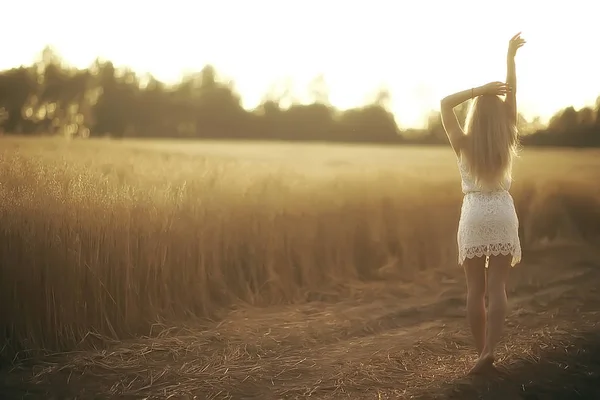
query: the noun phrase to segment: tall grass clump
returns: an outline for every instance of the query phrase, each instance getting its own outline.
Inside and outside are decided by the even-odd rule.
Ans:
[[[461,200],[457,177],[403,173],[371,166],[310,170],[308,166],[248,161],[122,148],[111,144],[43,145],[5,146],[0,159],[0,275],[0,331],[3,355],[44,350],[60,351],[74,348],[91,334],[118,339],[149,333],[154,322],[218,317],[218,313],[237,302],[260,306],[302,301],[308,293],[330,290],[341,283],[381,279],[380,268],[392,265],[397,277],[412,270],[456,265],[455,235]],[[530,194],[521,209],[534,216],[530,206],[540,191],[516,189]]]

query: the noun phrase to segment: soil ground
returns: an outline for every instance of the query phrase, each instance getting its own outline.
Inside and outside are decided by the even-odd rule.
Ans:
[[[101,350],[59,354],[40,360],[24,362],[0,371],[0,384],[4,398],[87,399],[117,398],[136,399],[347,399],[600,399],[600,254],[590,247],[563,245],[531,252],[512,272],[509,293],[510,309],[505,337],[499,348],[497,373],[482,377],[467,377],[466,373],[476,358],[465,317],[465,282],[459,267],[413,273],[403,279],[391,278],[376,282],[343,286],[331,293],[308,293],[312,301],[302,304],[258,308],[242,307],[230,312],[220,321],[181,328],[169,328],[151,338],[113,343]]]

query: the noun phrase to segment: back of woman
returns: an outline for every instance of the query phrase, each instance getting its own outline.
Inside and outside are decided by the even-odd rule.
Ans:
[[[494,190],[511,180],[512,166],[513,159],[516,154],[518,139],[516,124],[508,105],[496,95],[488,95],[484,94],[475,98],[472,103],[465,122],[465,133],[460,151],[460,157],[474,182],[483,190],[487,189]]]
[[[507,58],[507,82],[493,82],[483,86],[462,91],[446,97],[441,102],[442,121],[451,144],[456,154],[464,196],[457,233],[458,263],[464,267],[467,281],[467,315],[480,359],[470,372],[478,373],[493,369],[494,351],[502,333],[507,305],[505,286],[509,270],[521,260],[521,248],[518,233],[519,224],[513,199],[509,192],[512,178],[512,165],[518,145],[517,125],[515,56],[517,51],[525,42],[518,33],[510,40]],[[465,124],[465,131],[461,128],[453,109],[468,99],[473,99]],[[487,314],[485,308],[485,295],[487,291],[489,299]],[[504,101],[498,96],[505,96]]]
[[[518,221],[513,200],[509,192],[512,179],[512,162],[516,154],[517,138],[516,127],[504,102],[496,95],[485,94],[475,98],[469,111],[465,125],[465,133],[458,155],[458,161],[464,198],[458,230],[459,265],[467,259],[504,255],[512,257],[511,266],[517,264],[521,257],[520,243],[518,235]]]

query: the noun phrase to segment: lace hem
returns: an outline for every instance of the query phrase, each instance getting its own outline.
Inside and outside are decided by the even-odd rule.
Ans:
[[[514,266],[521,261],[521,252],[520,245],[512,243],[500,243],[496,244],[490,244],[466,247],[459,249],[459,265],[463,264],[466,258],[472,259],[476,257],[486,257],[502,255],[512,255],[511,266]]]

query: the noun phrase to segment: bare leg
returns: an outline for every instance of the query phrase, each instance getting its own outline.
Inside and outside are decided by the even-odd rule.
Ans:
[[[466,259],[464,264],[467,286],[467,319],[470,326],[471,332],[474,338],[476,348],[479,356],[485,347],[486,329],[485,298],[486,286],[485,257],[477,257],[472,259]]]
[[[504,325],[507,309],[506,284],[511,266],[511,260],[512,256],[492,256],[489,261],[488,276],[488,306],[487,331],[485,343],[479,359],[475,366],[473,367],[472,372],[478,372],[493,364],[495,355],[494,352],[503,332]]]

